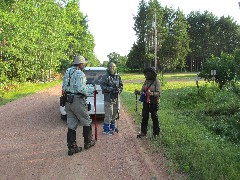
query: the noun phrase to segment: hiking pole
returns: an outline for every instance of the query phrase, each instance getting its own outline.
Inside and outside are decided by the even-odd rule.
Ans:
[[[120,105],[120,103],[118,97],[117,95],[117,97],[118,109],[116,121],[116,125],[115,132],[119,133],[117,132],[119,132],[118,127],[119,115],[120,111],[119,113]]]
[[[135,116],[136,116],[134,121],[137,122],[138,122],[139,117],[138,108],[138,101],[137,92],[135,95],[136,99],[135,103],[136,101],[135,105],[136,104],[135,112]],[[138,135],[137,134],[137,138],[141,138],[141,134],[140,136],[141,132],[141,123],[139,128],[140,130],[140,131]],[[141,95],[140,94],[140,98],[139,101],[141,99]],[[141,100],[141,102],[142,102],[142,101]]]
[[[94,98],[94,118],[95,132],[95,139],[97,142],[97,123],[96,110],[96,94],[98,93],[96,89],[96,85],[95,84]]]
[[[117,127],[115,128],[115,132],[119,133],[117,132],[119,132],[118,127],[119,115],[119,110],[118,108],[117,119],[116,117]]]
[[[137,113],[138,109],[138,104],[137,93],[136,95],[136,102],[135,100],[136,104],[136,109],[135,109]]]
[[[148,122],[148,126],[149,134],[148,133],[149,140],[152,140],[153,138],[153,122],[152,117],[150,122],[149,120]],[[151,106],[149,102],[148,107],[148,109],[152,108],[149,106]],[[148,112],[149,113],[149,117],[151,117],[151,114],[152,113]]]

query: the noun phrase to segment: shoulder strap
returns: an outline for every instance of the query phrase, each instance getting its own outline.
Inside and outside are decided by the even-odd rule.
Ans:
[[[70,86],[70,81],[71,77],[75,72],[74,70],[71,75],[70,73],[70,69],[69,72],[68,85],[66,86]]]
[[[151,85],[156,81],[154,79],[149,86],[150,89]]]

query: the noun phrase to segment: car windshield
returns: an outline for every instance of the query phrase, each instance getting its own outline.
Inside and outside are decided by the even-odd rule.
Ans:
[[[105,70],[85,70],[84,72],[86,76],[87,82],[87,84],[97,84],[97,85],[99,84],[102,77],[106,72]]]

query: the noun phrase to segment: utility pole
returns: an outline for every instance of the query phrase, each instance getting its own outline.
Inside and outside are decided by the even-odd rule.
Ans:
[[[156,14],[156,10],[155,8],[155,12],[154,19],[155,23],[153,24],[155,24],[154,29],[155,27],[155,69],[157,72],[157,23]]]

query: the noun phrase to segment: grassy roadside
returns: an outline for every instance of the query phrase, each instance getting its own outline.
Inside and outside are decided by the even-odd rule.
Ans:
[[[235,108],[237,112],[240,110],[239,99],[229,92],[222,92],[210,87],[206,87],[204,82],[200,82],[200,96],[194,80],[195,74],[180,74],[168,75],[164,75],[167,82],[163,88],[161,100],[161,108],[159,113],[161,128],[161,137],[156,141],[150,141],[151,145],[160,148],[164,147],[167,156],[172,162],[169,166],[189,175],[189,179],[197,179],[201,180],[216,179],[229,179],[234,180],[240,179],[240,148],[239,141],[232,141],[228,138],[230,133],[234,133],[234,126],[230,127],[233,132],[229,131],[224,119],[228,120],[233,117],[228,117],[223,114],[217,114],[219,112],[232,112]],[[50,83],[28,84],[18,85],[15,89],[4,94],[0,101],[0,106],[8,102],[59,84],[62,82],[60,81]],[[128,110],[135,118],[137,124],[140,124],[140,119],[141,105],[138,100],[138,112],[135,111],[136,103],[135,95],[133,93],[134,89],[140,89],[142,83],[130,83],[124,83],[124,90],[121,96],[122,103],[126,106]],[[123,80],[130,80],[134,79],[139,80],[143,79],[143,75],[127,74],[122,75]],[[216,134],[213,129],[226,128],[226,134]],[[217,119],[221,119],[220,123],[214,121]],[[213,116],[214,112],[218,116]],[[236,123],[236,127],[240,125]],[[151,127],[151,119],[150,124]]]
[[[212,112],[219,112],[228,111],[239,108],[236,114],[238,115],[240,108],[238,101],[239,98],[227,91],[221,92],[210,87],[206,87],[205,83],[201,81],[199,84],[201,88],[199,93],[192,75],[192,81],[184,81],[187,77],[182,78],[181,81],[171,81],[170,77],[169,80],[162,89],[161,106],[159,113],[161,129],[161,137],[156,141],[151,141],[150,143],[157,148],[164,147],[166,154],[165,154],[172,162],[171,167],[175,168],[184,173],[188,174],[189,179],[197,179],[201,180],[206,179],[229,179],[234,180],[240,179],[240,153],[239,155],[240,149],[239,141],[234,141],[234,135],[238,135],[233,125],[231,126],[225,122],[221,126],[219,125],[223,118],[229,120],[229,116],[217,115],[213,117]],[[140,83],[124,83],[124,91],[122,95],[122,102],[128,108],[130,113],[135,117],[137,123],[140,125],[140,117],[141,105],[138,101],[139,107],[139,113],[135,112],[136,101],[133,93],[134,89],[140,89],[142,84]],[[217,134],[216,128],[227,133]],[[221,121],[214,121],[214,117],[218,120],[222,117]],[[150,121],[150,128],[151,126],[151,119]]]
[[[27,95],[35,93],[48,88],[52,87],[56,85],[61,84],[62,80],[57,80],[59,81],[55,81],[46,83],[39,83],[31,84],[33,83],[16,84],[9,86],[7,91],[5,90],[1,90],[0,95],[0,105],[4,105],[14,100],[27,96]]]

